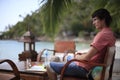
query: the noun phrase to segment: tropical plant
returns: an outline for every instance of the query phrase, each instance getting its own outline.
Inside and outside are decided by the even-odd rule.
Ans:
[[[46,2],[42,7],[42,11],[41,9],[43,21],[44,31],[46,31],[50,33],[51,33],[52,36],[55,32],[57,28],[58,30],[59,26],[57,24],[60,18],[62,11],[63,13],[66,9],[71,8],[67,6],[69,6],[70,3],[70,5],[74,3],[74,2],[78,2],[79,5],[81,5],[84,3],[87,3],[87,5],[83,5],[83,7],[81,6],[81,11],[78,13],[82,16],[78,17],[83,19],[80,19],[82,24],[86,26],[87,26],[89,25],[85,25],[89,23],[89,19],[87,18],[91,18],[87,16],[89,15],[95,10],[99,8],[105,8],[109,10],[113,18],[112,28],[113,28],[115,32],[120,33],[120,18],[119,20],[120,12],[120,8],[119,6],[120,0],[46,0],[48,1],[44,0],[42,2],[46,1]],[[86,13],[82,13],[82,11],[85,12],[82,10],[86,10]],[[88,15],[85,15],[86,14]]]
[[[48,1],[42,6],[41,10],[42,24],[43,22],[44,30],[42,31],[49,33],[49,36],[55,37],[54,36],[56,32],[59,28],[58,26],[57,28],[58,24],[57,26],[59,19],[60,21],[61,15],[64,11],[70,7],[71,1],[72,0],[47,0]],[[41,1],[43,2],[46,1],[46,0]]]
[[[41,0],[43,1],[39,4],[43,4],[43,6],[39,8],[39,9],[32,13],[32,15],[27,15],[24,19],[23,21],[19,22],[15,25],[7,26],[9,28],[9,32],[8,29],[3,35],[8,38],[16,38],[22,36],[28,29],[28,25],[31,31],[37,36],[46,36],[54,39],[55,36],[62,35],[64,32],[69,33],[73,35],[78,37],[79,33],[82,32],[92,32],[96,28],[92,27],[91,18],[91,13],[97,9],[102,8],[106,8],[111,14],[113,18],[113,22],[111,25],[112,28],[117,35],[119,35],[120,34],[120,17],[119,19],[120,13],[120,8],[119,6],[120,0]]]

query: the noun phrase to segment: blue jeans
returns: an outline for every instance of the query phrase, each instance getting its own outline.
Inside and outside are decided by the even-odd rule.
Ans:
[[[70,64],[69,65],[65,71],[65,75],[64,73],[65,76],[70,76],[81,77],[85,77],[88,72],[88,71],[81,67],[76,65],[77,64],[73,62]],[[65,64],[66,63],[60,62],[51,62],[50,65],[53,70],[57,73],[60,74],[60,73],[62,69]],[[70,58],[71,57],[68,57],[69,59],[66,60],[70,60]],[[72,60],[72,57],[71,58]]]

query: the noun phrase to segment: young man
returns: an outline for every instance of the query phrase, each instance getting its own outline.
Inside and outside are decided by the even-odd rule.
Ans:
[[[99,9],[95,11],[92,15],[93,24],[99,32],[97,34],[94,38],[93,42],[90,44],[90,48],[87,53],[86,51],[85,54],[80,55],[76,55],[75,58],[81,60],[85,60],[99,63],[103,63],[104,58],[107,48],[107,47],[114,46],[115,44],[115,42],[116,40],[112,31],[110,28],[110,24],[112,20],[112,19],[109,12],[105,9]],[[80,77],[82,77],[86,76],[86,72],[87,74],[88,72],[93,66],[87,64],[81,63],[76,63],[78,62],[74,63],[73,63],[69,65],[65,73],[65,75]],[[65,63],[57,62],[51,62],[50,65],[47,66],[47,69],[48,75],[50,79],[51,80],[57,80],[57,74],[60,74],[61,70]],[[76,52],[79,53],[81,52]]]

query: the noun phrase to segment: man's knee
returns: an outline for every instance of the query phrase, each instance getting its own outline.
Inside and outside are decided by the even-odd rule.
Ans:
[[[52,56],[50,60],[50,62],[60,62],[60,58],[57,56]]]
[[[57,75],[51,67],[49,63],[46,67],[48,75],[50,79],[51,80],[57,80]]]

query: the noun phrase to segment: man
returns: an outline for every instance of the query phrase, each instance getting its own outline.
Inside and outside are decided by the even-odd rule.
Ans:
[[[98,31],[99,29],[99,31],[96,36],[95,36],[93,41],[90,45],[90,48],[87,53],[86,51],[85,54],[80,55],[76,55],[75,58],[79,60],[83,60],[95,62],[99,63],[103,63],[103,62],[107,48],[107,47],[114,46],[116,40],[112,31],[110,28],[110,24],[112,20],[112,19],[109,12],[105,9],[99,9],[95,11],[92,15],[93,24]],[[93,66],[87,64],[75,62],[75,63],[70,64],[67,68],[66,73],[65,71],[65,75],[71,76],[82,77],[86,76],[86,75],[88,72]],[[47,67],[48,77],[49,75],[50,80],[57,80],[57,74],[60,74],[61,70],[65,63],[57,62],[51,62]],[[81,52],[77,52],[75,53],[79,53]]]

